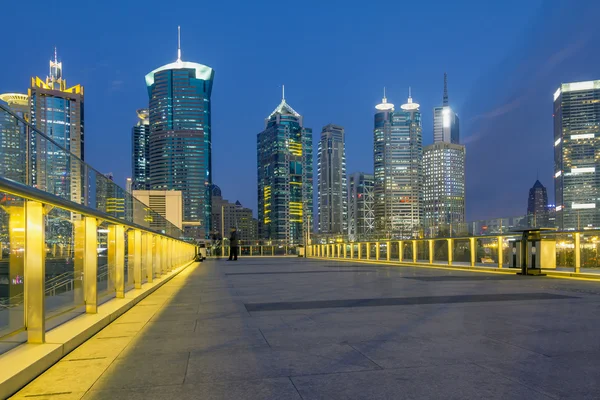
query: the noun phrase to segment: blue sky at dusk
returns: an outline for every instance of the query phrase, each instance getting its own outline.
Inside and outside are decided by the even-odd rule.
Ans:
[[[177,25],[182,27],[182,59],[210,65],[216,72],[212,99],[213,181],[220,186],[225,197],[256,210],[256,134],[264,128],[264,118],[279,104],[282,84],[286,84],[286,101],[304,117],[305,126],[313,128],[315,144],[324,125],[334,123],[345,126],[348,172],[373,170],[373,113],[386,85],[388,100],[398,106],[406,101],[409,85],[415,101],[421,104],[424,144],[432,143],[432,108],[442,102],[443,73],[447,71],[450,104],[460,115],[461,141],[467,145],[467,219],[525,214],[528,190],[538,175],[553,199],[552,95],[561,82],[600,79],[600,26],[597,22],[600,2],[591,0],[425,1],[303,1],[297,2],[263,1],[192,2],[136,1],[29,1],[25,3],[5,2],[1,5],[0,25],[4,33],[0,58],[0,92],[26,92],[31,76],[46,76],[55,45],[68,83],[85,86],[85,160],[101,172],[113,172],[119,185],[131,174],[131,128],[137,121],[135,110],[149,105],[144,74],[176,59]]]

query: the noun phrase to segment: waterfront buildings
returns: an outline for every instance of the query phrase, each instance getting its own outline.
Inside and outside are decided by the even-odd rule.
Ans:
[[[600,152],[600,80],[582,82],[564,83],[554,92],[554,184],[556,208],[556,223],[558,228],[564,230],[595,228],[600,228],[600,162],[598,156]]]
[[[183,228],[186,236],[195,239],[208,238],[211,228],[211,192],[212,182],[211,159],[211,98],[214,76],[214,70],[206,65],[183,61],[179,47],[177,60],[156,69],[145,76],[149,97],[149,116],[150,128],[149,143],[150,189],[164,191],[175,190],[183,192]]]
[[[318,148],[317,170],[318,182],[318,231],[322,234],[345,234],[347,230],[348,204],[348,197],[346,177],[345,134],[343,127],[328,123],[322,130]]]
[[[356,172],[348,176],[348,236],[350,240],[360,240],[367,239],[375,233],[374,193],[374,175],[361,172]]]
[[[132,129],[132,171],[133,177],[132,188],[135,190],[147,190],[150,186],[149,144],[150,131],[149,116],[148,109],[137,109],[138,122]]]
[[[308,230],[312,223],[313,195],[313,171],[312,130],[304,126],[303,117],[287,104],[284,94],[280,103],[265,121],[265,129],[257,135],[258,220],[259,237],[264,239],[293,244],[304,243]]]
[[[237,231],[239,239],[245,242],[252,241],[257,239],[257,220],[253,218],[251,209],[243,207],[239,201],[232,203],[222,197],[221,190],[218,186],[213,185],[212,196],[212,225],[213,229],[212,235],[222,238],[228,238],[230,233],[231,229],[235,227]]]

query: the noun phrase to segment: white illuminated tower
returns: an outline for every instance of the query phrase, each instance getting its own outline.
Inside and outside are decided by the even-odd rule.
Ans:
[[[444,87],[443,106],[434,108],[434,144],[424,147],[423,156],[424,180],[424,234],[429,237],[453,236],[466,233],[465,211],[466,207],[465,198],[465,146],[459,144],[459,128],[458,117],[448,104],[447,74],[444,74]]]

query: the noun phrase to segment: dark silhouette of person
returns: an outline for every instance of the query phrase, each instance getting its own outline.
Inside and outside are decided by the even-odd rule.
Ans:
[[[237,231],[236,228],[232,228],[229,240],[230,242],[230,250],[229,261],[233,260],[237,262],[238,253],[239,249],[238,244],[239,244]]]

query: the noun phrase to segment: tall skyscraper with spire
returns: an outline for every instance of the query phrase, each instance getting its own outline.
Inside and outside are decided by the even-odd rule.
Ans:
[[[265,120],[265,129],[257,135],[257,160],[259,237],[263,239],[295,244],[304,243],[312,222],[313,194],[313,170],[312,129],[304,127],[303,117],[286,102],[283,88],[282,101]]]
[[[458,117],[448,104],[447,75],[445,72],[444,79],[443,106],[434,108],[434,143],[424,148],[423,162],[424,170],[424,234],[429,237],[450,236],[466,233],[465,208],[465,161],[466,153],[464,145],[459,144],[459,128]]]
[[[138,122],[132,129],[132,173],[133,175],[132,190],[150,190],[150,176],[149,153],[149,138],[150,134],[149,115],[148,109],[137,109]]]
[[[32,78],[28,94],[30,102],[30,112],[31,124],[41,131],[54,142],[82,160],[85,160],[84,141],[84,88],[80,84],[68,87],[63,75],[63,63],[58,61],[57,53],[55,48],[54,59],[50,61],[49,74],[44,81],[38,77]],[[83,188],[81,178],[81,163],[57,149],[56,145],[36,135],[33,139],[31,145],[31,171],[32,175],[31,184],[41,189],[78,203],[82,203]]]
[[[145,78],[149,96],[149,115],[150,131],[149,138],[150,188],[154,190],[181,190],[183,195],[183,230],[187,237],[195,239],[208,238],[211,231],[211,192],[212,182],[211,159],[211,98],[214,76],[213,69],[205,65],[181,60],[180,34],[178,37],[177,61],[162,66],[148,73]]]
[[[421,115],[418,104],[414,103],[409,89],[408,101],[396,112],[393,104],[387,102],[384,89],[384,96],[381,103],[377,105],[374,120],[374,200],[375,222],[376,228],[379,233],[388,237],[405,238],[417,236],[421,230],[423,212],[422,199],[422,134]]]
[[[317,172],[318,180],[318,221],[319,233],[328,234],[346,234],[347,228],[348,206],[348,198],[346,170],[345,143],[345,133],[343,127],[328,123],[322,130],[318,148]]]

